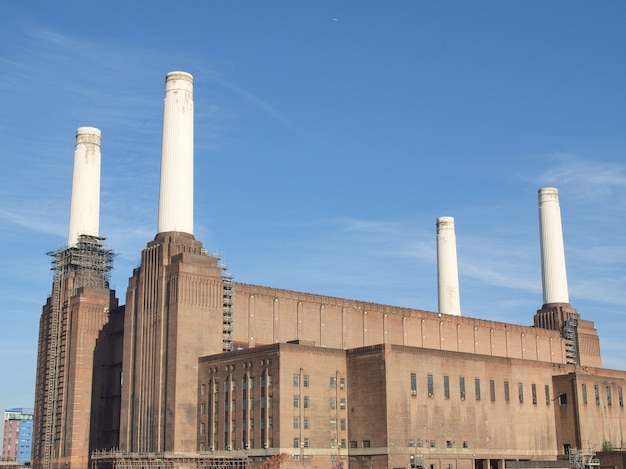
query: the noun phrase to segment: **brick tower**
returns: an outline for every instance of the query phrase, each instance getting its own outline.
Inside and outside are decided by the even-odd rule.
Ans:
[[[100,130],[89,127],[82,127],[77,130],[68,243],[68,247],[49,253],[52,257],[53,282],[52,293],[43,309],[40,321],[35,398],[32,464],[35,468],[50,469],[84,469],[88,468],[94,355],[97,338],[108,317],[110,310],[119,306],[114,291],[109,289],[109,272],[112,266],[113,253],[105,247],[104,240],[98,236],[100,164]]]
[[[222,271],[217,258],[207,255],[201,243],[193,237],[193,77],[185,72],[171,72],[166,76],[158,229],[156,237],[142,252],[141,264],[130,279],[127,292],[124,334],[122,403],[120,429],[120,449],[132,452],[196,452],[198,357],[224,351],[229,342],[224,312],[224,286]]]

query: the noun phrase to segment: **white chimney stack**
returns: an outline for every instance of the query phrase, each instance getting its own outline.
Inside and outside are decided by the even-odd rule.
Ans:
[[[457,258],[455,230],[454,227],[454,218],[450,217],[439,217],[437,220],[437,256],[438,278],[438,297],[439,313],[460,316],[460,301]]]
[[[539,218],[543,290],[543,304],[562,303],[569,304],[569,300],[562,229],[561,217],[558,192],[557,188],[541,188],[538,193],[539,201]]]
[[[80,235],[98,236],[99,232],[100,179],[101,157],[101,133],[99,129],[90,127],[81,127],[77,129],[73,173],[68,240],[68,247],[76,246]]]
[[[194,115],[193,92],[193,78],[190,74],[185,72],[176,71],[168,73],[166,77],[164,106],[160,190],[158,224],[158,233],[171,232],[181,232],[193,234],[193,163]]]

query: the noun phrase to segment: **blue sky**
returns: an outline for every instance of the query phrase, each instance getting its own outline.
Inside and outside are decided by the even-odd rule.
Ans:
[[[220,253],[237,281],[435,311],[437,307],[435,219],[442,215],[456,218],[462,315],[529,325],[542,302],[537,205],[537,189],[554,185],[560,192],[571,304],[599,329],[605,368],[626,369],[626,27],[626,5],[623,1],[479,2],[246,1],[232,2],[25,1],[0,3],[0,253],[3,260],[0,272],[0,407],[32,407],[39,317],[53,282],[47,252],[66,245],[76,127],[93,126],[102,130],[102,167],[101,234],[118,254],[111,282],[123,304],[127,282],[146,244],[156,233],[164,74],[177,69],[195,75],[195,235],[210,252]]]

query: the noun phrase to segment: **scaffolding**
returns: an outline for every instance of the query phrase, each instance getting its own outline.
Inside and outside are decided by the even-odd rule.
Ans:
[[[584,451],[585,450],[570,449],[569,452],[570,469],[598,469],[600,465],[599,459],[595,457],[597,455],[592,450]]]
[[[229,272],[227,266],[222,266],[223,300],[223,336],[222,340],[223,346],[222,351],[224,352],[233,351],[233,291],[234,284],[233,277]]]
[[[51,469],[54,456],[54,442],[57,437],[56,432],[59,403],[63,396],[63,385],[59,382],[60,376],[60,363],[62,358],[63,317],[67,298],[75,294],[80,287],[87,287],[98,289],[107,289],[109,285],[109,278],[114,255],[113,251],[106,249],[103,242],[104,238],[86,235],[80,235],[76,245],[46,253],[53,258],[51,269],[54,273],[48,323],[48,336],[46,366],[45,388],[41,394],[45,398],[44,408],[43,435],[41,461],[44,469]]]
[[[249,469],[249,461],[247,455],[218,456],[206,453],[192,453],[188,454],[178,453],[131,453],[114,450],[112,451],[99,451],[91,454],[91,469]]]
[[[109,289],[110,272],[112,268],[113,259],[115,255],[113,251],[105,247],[104,242],[105,238],[94,236],[80,235],[76,245],[47,253],[54,258],[51,270],[55,271],[55,278],[59,277],[64,280],[71,278],[73,279],[70,295],[74,295],[79,288],[86,287],[97,289]]]
[[[565,346],[566,360],[568,364],[578,365],[578,355],[577,336],[578,320],[577,315],[572,315],[564,323],[562,331],[562,335],[565,340]]]

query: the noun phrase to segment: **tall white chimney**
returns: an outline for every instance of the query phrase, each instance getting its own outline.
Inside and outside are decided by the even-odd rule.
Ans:
[[[541,188],[538,193],[539,203],[539,219],[542,269],[543,293],[543,301],[544,305],[555,303],[564,303],[569,304],[569,300],[566,269],[558,189],[554,188]]]
[[[457,258],[455,230],[453,217],[439,217],[437,220],[437,256],[438,278],[438,297],[439,313],[460,316],[460,301]]]
[[[194,119],[193,90],[193,79],[191,75],[185,72],[176,71],[168,73],[166,77],[164,106],[160,190],[158,221],[158,233],[171,232],[180,232],[193,234],[193,159]]]
[[[99,232],[100,179],[101,157],[101,132],[98,128],[86,127],[77,128],[73,173],[68,240],[68,247],[76,246],[80,235],[98,236]]]

